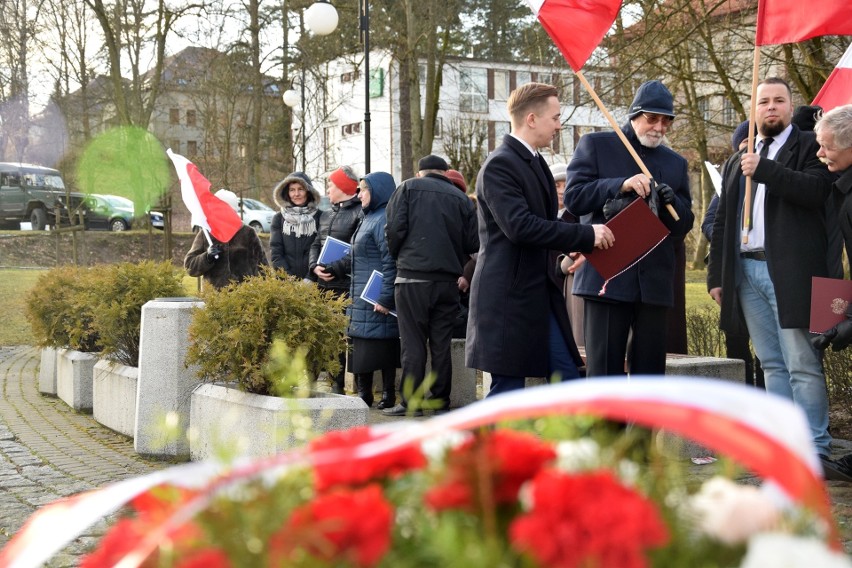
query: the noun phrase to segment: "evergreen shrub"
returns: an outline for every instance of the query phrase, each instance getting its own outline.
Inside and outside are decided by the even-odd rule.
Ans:
[[[186,363],[198,366],[198,377],[204,381],[233,381],[244,391],[263,395],[278,394],[276,373],[269,364],[273,342],[278,339],[290,353],[303,353],[308,377],[314,380],[321,370],[334,373],[339,370],[338,354],[345,349],[344,333],[347,325],[345,310],[348,300],[320,290],[315,285],[290,277],[284,278],[267,268],[262,274],[218,290],[210,289],[201,294],[206,306],[194,311],[190,328],[190,346]]]
[[[85,352],[97,352],[101,350],[98,333],[91,325],[93,317],[92,305],[88,301],[89,290],[96,275],[94,270],[80,267],[66,266],[53,269],[40,276],[26,298],[26,314],[32,328],[33,336],[40,347],[67,348]]]
[[[156,298],[185,296],[182,284],[183,271],[168,262],[145,261],[138,263],[127,262],[109,265],[99,265],[94,271],[96,275],[89,290],[89,303],[92,307],[92,326],[98,333],[104,357],[128,366],[138,367],[141,327],[141,311],[144,304]]]

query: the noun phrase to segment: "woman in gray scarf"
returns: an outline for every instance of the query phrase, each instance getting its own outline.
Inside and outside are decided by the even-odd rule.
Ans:
[[[273,219],[271,227],[270,246],[272,263],[275,268],[285,270],[288,274],[302,279],[307,278],[314,279],[309,273],[308,253],[316,236],[319,216],[321,212],[318,207],[320,200],[320,196],[307,175],[301,172],[293,172],[273,188],[273,199],[280,209]]]

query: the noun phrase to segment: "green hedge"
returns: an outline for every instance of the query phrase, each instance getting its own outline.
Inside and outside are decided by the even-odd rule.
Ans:
[[[79,267],[63,267],[52,269],[40,277],[26,298],[28,319],[38,345],[46,347],[67,348],[88,352],[100,352],[105,357],[130,366],[138,366],[142,306],[148,301],[160,297],[183,296],[182,271],[167,262],[157,263],[147,261],[139,263],[104,264],[89,268]]]
[[[319,290],[316,286],[266,269],[263,274],[218,290],[206,290],[202,297],[206,305],[194,311],[190,331],[190,347],[186,363],[198,366],[198,377],[204,381],[234,381],[245,391],[260,394],[280,394],[276,384],[280,379],[269,365],[273,342],[277,340],[290,354],[303,353],[309,378],[315,378],[321,370],[334,373],[339,370],[338,354],[345,349],[344,333],[347,325],[347,318],[344,311],[348,301]]]

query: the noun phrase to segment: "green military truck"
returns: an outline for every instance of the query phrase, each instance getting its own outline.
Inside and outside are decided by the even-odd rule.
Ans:
[[[31,164],[4,162],[0,162],[0,222],[5,226],[14,225],[16,229],[23,222],[30,222],[33,230],[44,230],[48,224],[55,224],[54,218],[57,207],[61,208],[66,196],[65,184],[59,171],[54,169]]]

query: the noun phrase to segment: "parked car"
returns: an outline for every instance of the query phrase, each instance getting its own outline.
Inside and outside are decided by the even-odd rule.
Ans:
[[[164,230],[165,226],[164,215],[162,212],[154,211],[149,212],[151,226],[157,229]]]
[[[65,186],[59,170],[31,164],[4,162],[0,162],[0,224],[18,226],[23,222],[29,222],[32,230],[44,230],[53,220],[57,212],[56,205],[61,210],[60,198],[65,195]]]
[[[134,205],[132,200],[121,196],[93,194],[84,197],[83,201],[84,207],[84,216],[86,228],[96,230],[124,231],[131,229],[134,218]]]
[[[258,233],[263,232],[268,234],[271,230],[271,224],[276,211],[264,203],[255,199],[243,198],[241,201],[241,207],[236,209],[237,213],[241,215],[244,223],[255,229]]]

